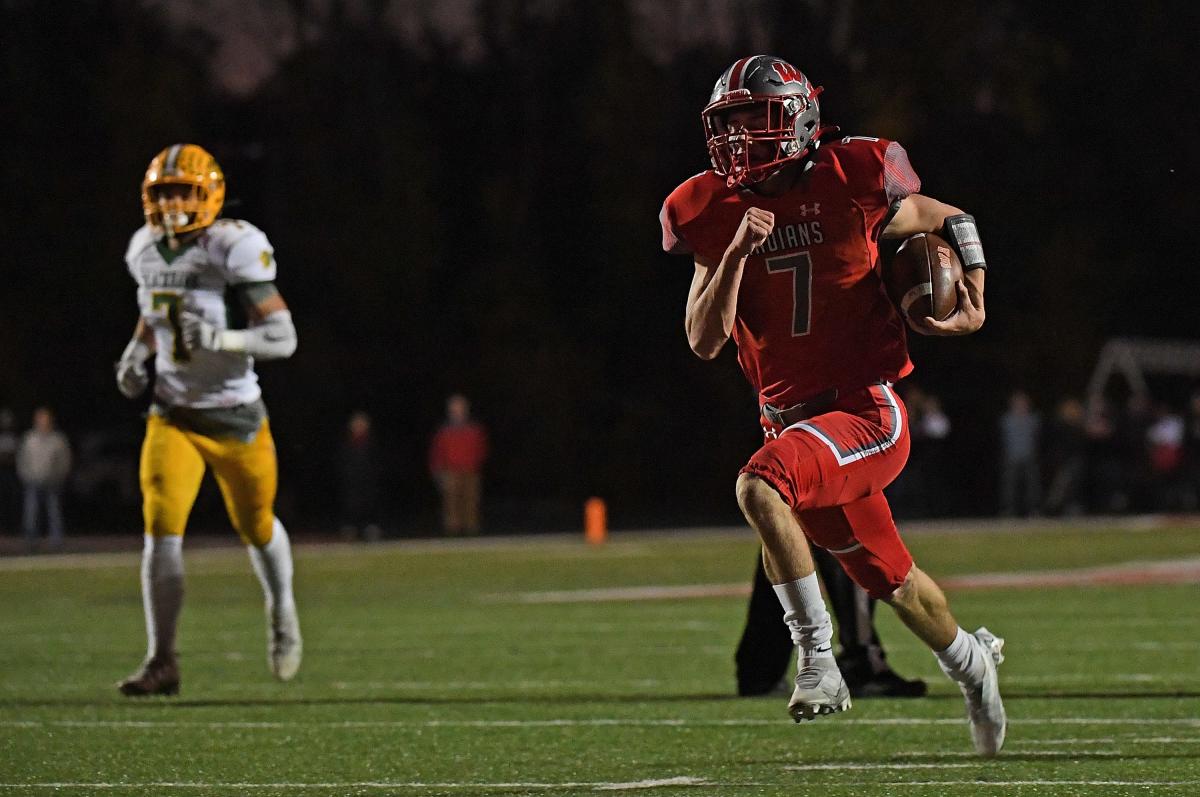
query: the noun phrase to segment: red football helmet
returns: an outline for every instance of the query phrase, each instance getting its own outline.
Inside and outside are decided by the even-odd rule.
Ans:
[[[748,185],[765,179],[786,163],[804,157],[821,134],[818,96],[823,89],[812,85],[806,76],[788,62],[772,56],[758,55],[740,59],[722,74],[715,85],[709,103],[701,113],[714,172],[725,177],[729,187]],[[752,128],[728,119],[732,110],[758,105],[765,109],[764,126]],[[755,143],[773,144],[774,156],[766,160],[751,158]]]

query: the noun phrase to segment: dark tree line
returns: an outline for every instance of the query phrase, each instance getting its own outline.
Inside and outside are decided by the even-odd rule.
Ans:
[[[231,97],[211,71],[214,41],[133,0],[49,4],[0,2],[2,80],[5,285],[0,315],[0,405],[54,404],[69,430],[135,423],[135,412],[112,387],[111,363],[128,337],[137,311],[121,254],[139,220],[138,185],[147,160],[166,143],[191,139],[212,149],[227,171],[233,214],[263,226],[277,247],[281,287],[296,316],[302,345],[292,361],[261,368],[293,512],[321,519],[331,504],[329,457],[350,409],[373,411],[389,451],[393,506],[400,518],[421,517],[433,500],[424,469],[424,448],[447,392],[466,391],[494,433],[489,492],[502,522],[545,527],[570,524],[586,495],[605,495],[618,525],[729,520],[733,473],[757,443],[753,400],[728,352],[714,365],[691,357],[680,324],[691,265],[660,253],[656,213],[671,187],[706,166],[698,114],[718,73],[739,55],[762,49],[791,59],[826,89],[822,112],[846,132],[901,139],[931,194],[976,213],[992,263],[988,326],[972,340],[914,340],[919,382],[943,396],[959,431],[956,452],[972,492],[988,491],[993,427],[1008,386],[1026,386],[1047,400],[1081,388],[1102,340],[1113,334],[1193,336],[1197,288],[1189,227],[1196,216],[1196,89],[1185,79],[1188,37],[1200,21],[1193,5],[1151,1],[1117,19],[1102,7],[967,1],[922,18],[901,3],[759,0],[733,5],[726,36],[660,54],[641,40],[632,2],[538,4],[516,0],[480,0],[481,58],[460,59],[452,41],[430,29],[415,49],[385,24],[388,3],[336,3],[318,18],[305,2],[290,3],[291,24],[317,28],[250,97]]]

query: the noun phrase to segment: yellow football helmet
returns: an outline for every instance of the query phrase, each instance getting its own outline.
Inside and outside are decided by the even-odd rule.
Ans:
[[[224,204],[225,184],[223,172],[213,156],[199,145],[183,143],[173,145],[163,150],[150,162],[142,185],[141,196],[146,222],[155,229],[163,231],[170,237],[210,226],[218,217]],[[174,189],[170,186],[183,186],[185,189]]]

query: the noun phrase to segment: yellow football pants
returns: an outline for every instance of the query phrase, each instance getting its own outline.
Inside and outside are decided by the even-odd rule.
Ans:
[[[275,447],[267,419],[250,443],[233,438],[215,439],[182,429],[159,415],[150,414],[140,460],[140,479],[143,496],[144,533],[151,536],[183,535],[207,465],[212,468],[233,526],[244,542],[258,546],[266,545],[272,537],[274,518],[273,505],[277,488],[277,463]]]

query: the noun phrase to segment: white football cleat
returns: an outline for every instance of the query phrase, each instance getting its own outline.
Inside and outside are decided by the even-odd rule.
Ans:
[[[280,681],[289,681],[296,675],[301,663],[303,645],[297,618],[293,615],[281,621],[272,623],[272,627],[268,631],[268,664],[273,675]]]
[[[818,716],[846,710],[851,707],[850,692],[833,657],[809,659],[800,663],[795,680],[795,687],[788,705],[788,712],[797,723],[814,719]]]
[[[959,684],[965,698],[972,739],[976,752],[983,757],[995,757],[1002,747],[1005,739],[1007,720],[998,685],[997,667],[1004,659],[1002,651],[1004,639],[995,636],[982,626],[972,634],[974,644],[980,646],[985,666],[985,673],[981,683],[975,685]]]

